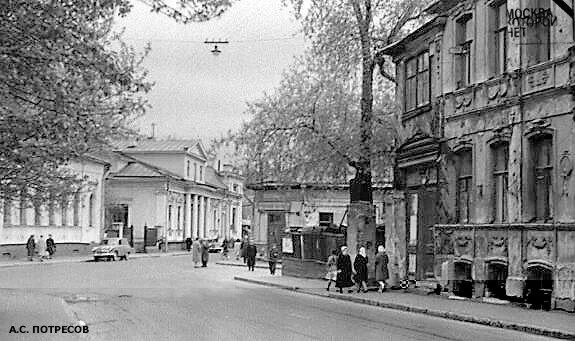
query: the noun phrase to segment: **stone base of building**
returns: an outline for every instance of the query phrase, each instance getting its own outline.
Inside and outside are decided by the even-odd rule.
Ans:
[[[91,251],[95,244],[85,243],[56,243],[56,250],[55,257],[64,256],[87,256],[91,255],[92,251]],[[0,260],[8,260],[26,258],[27,256],[27,250],[25,244],[12,244],[8,245],[0,245]]]
[[[567,311],[571,312],[575,312],[575,301],[570,299],[566,299],[556,298],[555,301],[555,309],[558,309]]]
[[[285,257],[282,260],[282,275],[295,277],[306,278],[320,279],[325,277],[326,273],[326,263],[315,260],[305,260],[289,258]]]

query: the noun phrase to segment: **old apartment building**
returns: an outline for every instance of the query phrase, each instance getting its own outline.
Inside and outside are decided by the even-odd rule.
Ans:
[[[404,125],[412,135],[398,150],[396,168],[398,188],[405,190],[408,276],[419,281],[430,280],[439,282],[460,296],[511,298],[524,299],[537,306],[575,311],[575,184],[572,178],[575,138],[572,87],[575,81],[572,19],[551,0],[508,1],[451,1],[436,1],[426,12],[435,18],[402,40],[387,47],[384,52],[395,59],[398,84],[396,94]]]

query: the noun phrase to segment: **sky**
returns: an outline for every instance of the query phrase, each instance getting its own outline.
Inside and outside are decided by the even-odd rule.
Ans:
[[[220,17],[204,23],[180,24],[160,14],[150,13],[150,8],[138,1],[133,1],[134,7],[129,15],[117,22],[118,28],[125,27],[124,40],[141,51],[148,41],[152,49],[144,64],[149,71],[149,80],[156,82],[154,88],[146,95],[152,107],[135,123],[141,132],[149,136],[155,123],[155,137],[176,139],[201,138],[206,141],[224,135],[228,130],[237,131],[249,116],[245,114],[246,102],[261,98],[264,92],[272,92],[279,84],[282,73],[294,61],[294,57],[303,53],[304,42],[299,25],[288,8],[282,6],[281,0],[238,0]],[[217,57],[212,55],[213,46],[202,43],[206,40],[228,40],[230,44],[221,44],[217,47],[223,52]]]

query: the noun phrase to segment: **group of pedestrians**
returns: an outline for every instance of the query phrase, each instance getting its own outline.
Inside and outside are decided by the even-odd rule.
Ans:
[[[341,294],[344,288],[348,288],[357,287],[357,292],[367,292],[368,267],[369,263],[365,247],[360,247],[358,254],[356,255],[352,268],[352,263],[347,246],[342,246],[339,256],[337,250],[333,250],[327,261],[327,272],[326,279],[328,279],[328,285],[326,290],[329,291],[333,281]],[[375,276],[379,286],[379,292],[384,292],[386,289],[386,282],[389,277],[388,268],[389,259],[386,253],[383,245],[380,245],[375,259]],[[352,289],[348,289],[348,293],[354,292]]]
[[[210,246],[208,241],[196,237],[191,246],[192,250],[192,258],[194,265],[194,267],[198,267],[198,265],[201,261],[201,267],[207,267],[209,259],[209,248]]]
[[[53,238],[50,233],[45,241],[42,234],[36,240],[34,235],[30,235],[27,241],[26,245],[28,260],[32,262],[36,254],[41,262],[45,259],[51,259],[56,251],[56,245]]]

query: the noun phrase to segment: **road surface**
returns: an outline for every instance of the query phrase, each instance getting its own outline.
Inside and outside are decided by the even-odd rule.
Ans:
[[[550,339],[528,334],[369,306],[326,298],[306,295],[234,281],[234,274],[245,272],[245,268],[211,264],[206,268],[194,268],[190,256],[137,259],[115,262],[54,264],[0,269],[0,288],[18,288],[17,292],[33,298],[35,294],[62,297],[77,319],[85,321],[89,327],[89,333],[83,338],[89,340],[328,340],[503,340],[546,340]],[[20,335],[8,334],[8,330],[0,330],[0,340],[40,340],[51,339],[45,335]],[[19,315],[9,323],[28,324],[27,318]],[[11,318],[10,313],[0,319]]]

